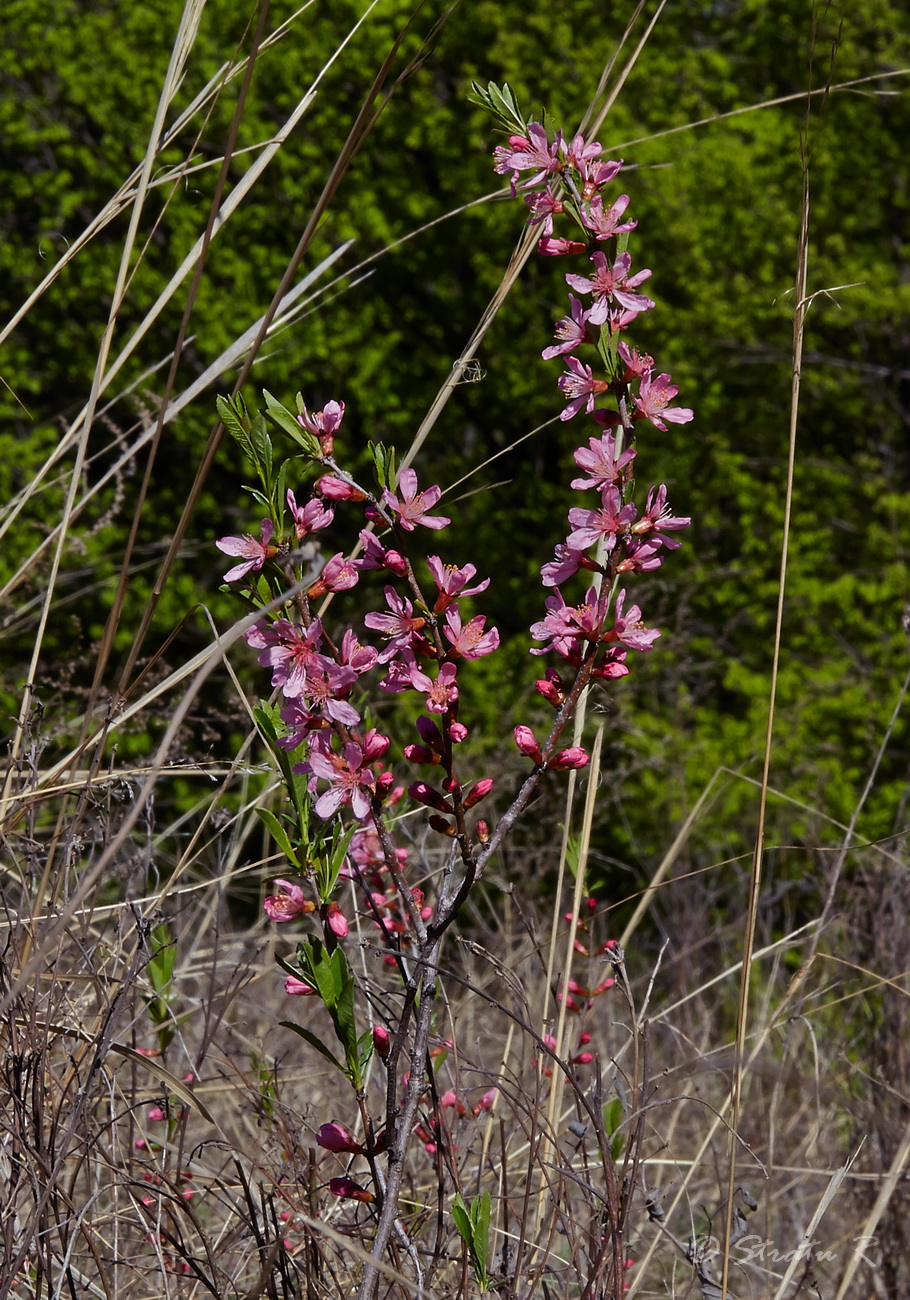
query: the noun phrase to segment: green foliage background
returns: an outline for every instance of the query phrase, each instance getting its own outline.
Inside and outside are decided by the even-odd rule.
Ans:
[[[806,807],[776,803],[771,835],[787,845],[837,839],[824,818],[848,822],[907,670],[907,643],[899,621],[907,597],[910,292],[908,233],[909,80],[898,76],[815,97],[805,137],[806,85],[840,83],[910,67],[910,23],[897,0],[861,0],[814,14],[785,0],[729,0],[667,7],[599,136],[608,155],[626,158],[623,186],[632,196],[634,263],[651,267],[658,309],[641,320],[635,338],[679,384],[696,422],[640,438],[640,486],[666,481],[675,510],[694,516],[682,550],[635,591],[649,622],[665,630],[658,649],[599,701],[609,721],[600,842],[603,857],[646,871],[719,766],[759,777],[774,627],[788,425],[792,301],[804,154],[812,191],[808,324],[773,784]],[[8,317],[142,159],[182,8],[178,0],[145,3],[7,0],[7,34],[0,55],[0,142],[5,194],[0,270]],[[345,270],[500,185],[491,169],[492,123],[466,99],[472,80],[508,80],[526,107],[544,105],[568,130],[580,119],[632,7],[572,0],[463,0],[416,71],[398,87],[333,203],[300,274],[350,238]],[[523,224],[523,207],[508,201],[471,206],[378,258],[367,280],[331,296],[266,347],[246,396],[263,386],[288,401],[301,388],[310,407],[345,398],[345,448],[361,458],[367,438],[405,447],[497,286]],[[595,429],[582,419],[550,426],[471,478],[442,545],[446,560],[474,563],[493,580],[482,606],[505,635],[502,655],[478,665],[469,691],[477,748],[497,749],[515,721],[546,722],[533,694],[527,628],[543,609],[538,570],[564,533],[574,448]],[[186,386],[265,310],[378,66],[411,12],[402,2],[378,5],[324,76],[314,105],[237,216],[212,245],[177,385]],[[121,213],[69,264],[1,351],[0,495],[7,501],[28,481],[87,398],[129,218]],[[478,356],[484,380],[459,387],[419,458],[421,480],[448,484],[559,412],[558,365],[538,358],[567,302],[562,264],[534,259],[499,315]],[[96,500],[70,543],[40,681],[50,702],[60,681],[84,687],[113,592],[141,466]],[[143,216],[139,245],[149,241],[118,324],[118,344],[137,325],[204,227],[239,87],[236,78],[161,160],[216,160],[173,187],[156,188]],[[223,563],[211,539],[255,526],[233,447],[224,444],[145,650],[151,655],[198,601],[223,625],[237,610],[218,590]],[[346,0],[316,0],[259,59],[236,149],[267,141],[366,7]],[[117,652],[128,646],[214,419],[214,391],[168,426],[145,514]],[[109,415],[94,428],[88,483],[110,463],[117,432],[154,408],[166,369],[139,380],[172,349],[184,299],[177,296],[118,379]],[[181,109],[248,37],[248,12],[230,0],[209,0],[177,106]],[[8,596],[3,634],[8,710],[15,711],[49,562],[48,549]],[[743,853],[755,828],[755,787],[729,778],[698,835],[692,861]],[[906,823],[907,729],[900,721],[859,832],[888,837]],[[5,544],[1,569],[13,575],[60,514],[65,482],[53,474]],[[444,10],[430,2],[408,28],[395,66],[403,68]],[[209,639],[208,622],[192,614],[169,652],[171,662]],[[786,102],[679,131],[693,123],[790,95]],[[229,722],[209,741],[223,757],[238,734]],[[292,4],[271,4],[268,31],[292,16]],[[230,174],[235,185],[253,156],[239,152]],[[243,670],[252,690],[259,679],[251,655]]]

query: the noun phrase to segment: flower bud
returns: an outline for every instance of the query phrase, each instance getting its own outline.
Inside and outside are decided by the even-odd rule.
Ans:
[[[331,1193],[339,1197],[356,1200],[361,1202],[368,1203],[374,1199],[372,1193],[365,1189],[348,1177],[338,1177],[330,1180],[329,1187]]]
[[[494,783],[491,778],[484,778],[474,783],[464,800],[464,806],[466,809],[473,806],[484,798],[489,793],[492,788]]]

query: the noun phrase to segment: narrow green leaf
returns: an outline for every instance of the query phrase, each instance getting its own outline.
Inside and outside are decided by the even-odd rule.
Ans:
[[[285,828],[274,814],[267,809],[257,808],[256,812],[278,846],[290,863],[299,871],[302,867]]]
[[[269,418],[298,444],[311,454],[318,455],[320,450],[317,440],[303,429],[293,414],[289,411],[271,394],[266,390],[262,390]]]
[[[316,1050],[341,1073],[347,1075],[347,1071],[344,1066],[324,1043],[312,1032],[292,1022],[282,1020],[281,1025],[290,1029],[296,1033],[312,1046]]]
[[[460,1193],[456,1193],[451,1210],[452,1218],[459,1233],[472,1253],[473,1239],[473,1226],[466,1206]]]

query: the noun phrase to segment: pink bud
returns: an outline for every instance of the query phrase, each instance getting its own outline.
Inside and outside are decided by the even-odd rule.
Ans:
[[[475,828],[476,833],[478,838],[481,843],[485,843],[489,840],[490,834],[488,823],[482,819],[477,821]]]
[[[383,1061],[388,1058],[391,1046],[388,1030],[383,1025],[376,1025],[373,1029],[373,1040],[376,1052]]]
[[[423,782],[415,782],[409,788],[409,794],[416,801],[441,812],[450,814],[454,811],[451,806],[438,791]]]
[[[339,1197],[346,1198],[368,1203],[374,1199],[372,1193],[365,1189],[348,1177],[338,1177],[330,1180],[329,1187],[331,1193]]]
[[[491,778],[483,778],[475,783],[469,791],[464,800],[464,806],[466,809],[472,807],[485,797],[490,792],[494,783]]]
[[[366,733],[363,739],[362,746],[365,762],[372,762],[382,758],[388,750],[391,743],[389,738],[378,733],[374,727]]]
[[[366,499],[366,494],[354,486],[332,475],[325,475],[318,480],[315,485],[315,491],[327,499],[338,501],[361,501]]]
[[[332,1122],[323,1124],[316,1135],[316,1142],[325,1149],[335,1153],[342,1153],[361,1154],[363,1148],[353,1137],[347,1129],[341,1125]]]
[[[403,752],[404,756],[407,760],[416,764],[439,764],[441,760],[439,756],[426,747],[415,744],[410,744],[405,746]]]
[[[559,752],[550,759],[547,765],[551,770],[561,770],[578,769],[587,765],[590,757],[582,747],[571,747]]]
[[[590,1064],[594,1059],[594,1054],[591,1052],[583,1052],[572,1058],[572,1063],[582,1065]]]
[[[432,829],[449,837],[454,837],[456,833],[454,826],[445,819],[433,813],[429,819],[429,824]]]
[[[167,1117],[163,1109],[157,1106],[150,1107],[147,1113],[147,1120],[150,1122],[160,1122],[166,1120]]]
[[[285,981],[285,991],[287,995],[306,996],[316,996],[317,990],[296,977],[288,976]]]
[[[533,759],[536,764],[542,763],[542,753],[532,731],[529,727],[521,725],[515,727],[513,733],[516,744],[522,754]]]
[[[544,256],[562,256],[582,253],[586,251],[586,245],[582,242],[552,237],[543,237],[538,242],[538,253]]]
[[[448,728],[448,736],[452,743],[462,743],[466,738],[468,734],[468,728],[463,724],[459,722],[452,722]]]
[[[339,938],[345,938],[348,933],[348,924],[337,902],[331,901],[326,905],[326,922],[334,934]]]

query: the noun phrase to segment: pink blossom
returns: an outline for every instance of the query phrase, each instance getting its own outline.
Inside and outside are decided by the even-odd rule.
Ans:
[[[494,1086],[487,1090],[482,1096],[480,1100],[473,1108],[472,1113],[475,1117],[482,1111],[489,1111],[493,1105],[498,1092],[498,1088]]]
[[[451,522],[448,517],[434,516],[427,513],[439,500],[442,494],[441,488],[435,485],[419,492],[417,488],[417,475],[413,469],[407,468],[400,473],[398,487],[400,496],[396,496],[387,487],[383,490],[382,502],[397,515],[400,526],[408,531],[413,531],[417,523],[435,530],[444,528]]]
[[[322,634],[322,623],[317,617],[307,628],[280,618],[270,625],[256,625],[256,639],[248,635],[249,643],[265,647],[258,657],[259,663],[273,669],[271,683],[273,687],[281,687],[286,698],[292,699],[301,695],[305,687],[308,673],[325,662],[319,652]]]
[[[248,534],[241,537],[224,537],[217,540],[215,544],[220,550],[228,555],[242,557],[243,562],[230,569],[223,577],[226,582],[237,580],[252,571],[260,571],[265,561],[278,553],[278,548],[271,545],[271,539],[274,529],[271,519],[263,519],[261,525],[261,538],[258,542]]]
[[[284,892],[265,898],[263,906],[270,919],[276,922],[288,921],[297,916],[312,912],[315,907],[314,903],[306,898],[301,887],[284,879],[276,879],[273,884]]]
[[[473,596],[487,590],[490,581],[489,577],[473,587],[465,586],[476,574],[476,567],[469,563],[462,568],[451,565],[444,565],[438,556],[427,556],[427,563],[437,587],[439,595],[434,607],[434,613],[441,614],[453,603],[456,598]]]
[[[669,540],[658,537],[652,540],[644,540],[632,535],[624,539],[624,557],[616,567],[615,571],[617,575],[632,572],[650,571],[661,567],[663,559],[660,553],[661,543],[664,539],[670,545]],[[680,544],[676,543],[669,548],[673,549]]]
[[[154,1106],[149,1108],[146,1117],[148,1122],[160,1122],[166,1120],[167,1117],[165,1111],[160,1107]]]
[[[363,556],[354,562],[360,570],[385,569],[399,577],[405,577],[408,572],[408,565],[406,560],[397,550],[385,548],[371,529],[365,529],[360,532],[359,537],[364,552]]]
[[[317,996],[317,990],[298,978],[293,976],[288,976],[285,981],[284,987],[286,995],[297,996]]]
[[[636,534],[642,534],[653,531],[667,549],[676,549],[681,545],[680,541],[663,536],[663,530],[678,530],[688,527],[691,522],[691,517],[675,517],[670,512],[670,508],[666,502],[667,490],[665,485],[661,484],[660,487],[652,487],[649,493],[644,513],[631,530]]]
[[[375,1050],[382,1060],[386,1060],[391,1049],[390,1036],[388,1031],[384,1026],[375,1025],[372,1032]]]
[[[426,694],[426,707],[430,712],[443,713],[458,699],[458,688],[456,684],[456,667],[454,663],[446,662],[441,665],[435,680],[431,678],[414,665],[410,673],[410,679],[414,688]]]
[[[652,273],[648,268],[631,275],[631,256],[628,252],[620,254],[610,268],[603,252],[597,251],[591,256],[595,266],[595,276],[590,279],[576,274],[567,274],[566,279],[570,286],[583,293],[593,293],[595,301],[587,316],[591,324],[602,325],[607,321],[612,301],[629,311],[637,313],[653,308],[655,302],[636,292],[637,286],[650,277]]]
[[[558,386],[569,400],[567,405],[559,416],[563,420],[567,420],[584,408],[589,415],[594,409],[594,396],[608,391],[609,385],[606,381],[596,380],[590,367],[582,363],[575,357],[569,357],[566,362],[567,371],[558,379]]]
[[[623,362],[625,367],[621,377],[625,383],[636,377],[641,377],[650,371],[654,364],[653,359],[648,355],[628,346],[625,342],[620,342],[617,349],[619,357]]]
[[[330,592],[336,592],[349,589],[358,584],[359,576],[355,563],[345,558],[342,553],[338,553],[328,560],[316,582],[308,589],[307,594],[312,600]]]
[[[344,416],[345,402],[330,400],[322,411],[310,414],[305,406],[297,418],[302,427],[319,439],[323,456],[328,457],[332,455],[334,447],[334,436]]]
[[[561,165],[558,157],[563,141],[562,133],[558,131],[552,145],[548,141],[545,128],[539,123],[529,123],[527,137],[513,136],[508,139],[513,151],[507,156],[500,155],[495,170],[501,174],[511,170],[513,174],[513,187],[515,183],[515,173],[531,170],[534,174],[522,183],[520,188],[529,189],[539,185],[550,174],[559,170]]]
[[[548,184],[542,192],[530,194],[525,197],[525,202],[532,214],[529,218],[528,224],[533,226],[542,223],[542,231],[544,236],[552,236],[554,215],[561,215],[565,210],[564,205],[558,193]]]
[[[316,801],[315,810],[320,817],[329,818],[344,804],[350,801],[355,817],[362,821],[370,812],[370,795],[375,791],[375,779],[370,769],[363,770],[364,756],[361,746],[355,741],[349,741],[344,747],[343,755],[328,749],[323,751],[311,747],[308,763],[313,774],[330,782],[330,789],[322,794]]]
[[[541,571],[542,584],[546,587],[551,587],[559,585],[568,578],[574,575],[580,567],[588,567],[589,563],[583,552],[572,549],[563,543],[558,543],[555,549],[555,559],[542,566]]]
[[[571,487],[577,491],[592,487],[601,489],[619,483],[623,476],[623,472],[635,457],[636,451],[629,447],[616,457],[616,437],[609,432],[598,438],[588,438],[588,449],[578,448],[574,453],[575,464],[585,472],[585,476],[572,480]]]
[[[352,629],[347,629],[343,635],[340,651],[340,665],[351,668],[358,676],[372,669],[377,662],[378,654],[375,647],[361,644]]]
[[[589,163],[600,156],[602,152],[602,146],[594,140],[587,144],[582,134],[577,133],[567,145],[563,139],[560,145],[560,150],[565,160],[565,164],[577,171],[584,171]],[[615,164],[618,171],[620,164]]]
[[[570,315],[557,322],[554,335],[561,341],[542,350],[542,358],[548,360],[572,351],[576,346],[593,343],[595,339],[587,327],[587,314],[581,301],[570,293]]]
[[[615,547],[617,537],[627,533],[637,514],[634,503],[622,504],[622,497],[618,488],[611,486],[602,491],[602,506],[594,511],[575,507],[569,511],[568,517],[575,530],[567,537],[566,546],[572,550],[585,550],[603,540],[607,553]]]
[[[635,418],[647,418],[656,428],[666,431],[666,420],[678,424],[690,422],[694,417],[694,412],[689,408],[673,407],[668,404],[678,394],[678,387],[670,382],[670,374],[662,373],[652,380],[650,371],[642,375],[639,396],[632,398],[636,413]]]
[[[332,523],[334,516],[333,510],[326,507],[320,499],[312,498],[302,507],[298,507],[293,490],[287,489],[287,502],[294,522],[297,540],[301,540],[317,530],[327,527]]]
[[[546,599],[545,606],[547,612],[544,619],[532,625],[530,631],[534,639],[543,641],[549,638],[551,643],[541,648],[531,648],[530,654],[541,655],[553,649],[560,653],[564,652],[558,647],[578,636],[577,627],[572,616],[573,612],[564,600],[559,589],[555,588],[553,594]]]
[[[625,590],[621,590],[617,596],[614,615],[615,620],[613,629],[603,637],[604,641],[616,641],[629,648],[645,651],[653,648],[653,643],[660,635],[659,630],[647,628],[641,620],[641,609],[635,604],[624,615]]]
[[[467,625],[463,626],[460,614],[454,606],[446,612],[446,623],[442,630],[452,646],[451,654],[468,659],[476,659],[492,653],[498,648],[500,641],[498,629],[493,628],[485,632],[485,616],[475,616]]]
[[[386,663],[401,651],[409,647],[413,633],[425,626],[426,621],[422,616],[413,617],[413,605],[408,598],[400,596],[393,586],[385,586],[384,593],[390,613],[369,612],[364,618],[364,625],[383,634],[388,641],[388,645],[378,656],[378,663]]]
[[[440,1108],[444,1109],[451,1108],[456,1110],[459,1116],[463,1116],[467,1113],[467,1109],[465,1105],[458,1097],[455,1091],[451,1089],[445,1092],[440,1096],[439,1101]]]
[[[592,679],[613,680],[628,675],[630,670],[624,665],[627,657],[627,651],[615,646],[608,650],[603,660],[596,664],[592,672]]]
[[[327,663],[322,671],[310,673],[306,683],[305,696],[310,713],[320,712],[322,716],[347,726],[355,726],[360,720],[360,714],[346,699],[357,678],[352,668]]]
[[[581,213],[582,221],[586,228],[592,231],[599,242],[618,234],[630,231],[637,226],[637,221],[621,222],[621,218],[629,204],[631,198],[627,195],[621,195],[609,209],[604,210],[602,197],[598,194],[590,203],[583,206]]]

